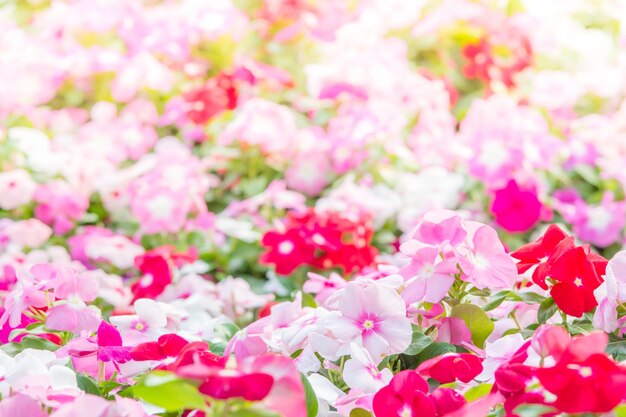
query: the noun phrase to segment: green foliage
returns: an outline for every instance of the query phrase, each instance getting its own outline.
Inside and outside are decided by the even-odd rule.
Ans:
[[[544,323],[553,316],[556,312],[558,308],[553,299],[551,298],[546,298],[539,306],[537,318],[539,323]]]
[[[412,336],[412,340],[410,346],[405,350],[404,355],[416,355],[420,353],[429,346],[433,343],[433,340],[428,336],[420,332],[419,326],[412,325],[413,331]]]
[[[157,406],[163,408],[167,411],[179,411],[187,409],[204,409],[206,405],[205,397],[198,391],[197,387],[185,380],[179,378],[173,373],[161,371],[155,371],[140,379],[138,383],[132,387],[132,392],[133,396],[144,401]]]
[[[474,344],[479,347],[483,347],[485,341],[492,332],[494,328],[494,324],[483,310],[477,306],[470,304],[460,304],[453,307],[450,316],[460,318],[465,322],[471,333]]]
[[[307,417],[316,417],[318,410],[318,401],[317,396],[314,391],[311,385],[305,375],[301,375],[302,382],[305,390],[305,397],[307,413]]]

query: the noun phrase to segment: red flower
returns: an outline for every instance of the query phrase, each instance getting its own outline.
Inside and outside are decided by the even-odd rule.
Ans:
[[[443,384],[450,383],[459,380],[466,383],[474,379],[477,375],[481,373],[483,369],[482,364],[482,359],[475,355],[466,353],[458,354],[454,353],[435,357],[422,363],[417,369],[420,374],[434,379]]]
[[[620,367],[605,355],[596,353],[591,355],[582,362],[572,362],[561,360],[554,367],[537,369],[535,374],[545,389],[556,395],[556,400],[551,404],[561,412],[572,413],[602,413],[611,411],[623,400],[626,394],[626,371]]]
[[[562,311],[571,316],[580,317],[586,312],[590,311],[598,304],[592,292],[601,285],[603,281],[601,277],[605,272],[608,261],[599,255],[591,253],[588,245],[575,246],[573,238],[568,236],[556,226],[552,225],[546,232],[544,236],[533,243],[524,246],[510,255],[520,261],[517,266],[521,274],[533,266],[538,265],[533,274],[533,281],[544,289],[550,289],[550,293],[556,303]]]
[[[593,257],[589,258],[589,251],[588,247],[575,247],[567,250],[557,258],[550,267],[549,272],[550,278],[557,281],[551,289],[550,293],[561,310],[571,316],[580,317],[586,312],[591,311],[597,304],[593,292],[604,281],[600,278],[606,267],[606,262],[595,262]]]
[[[502,82],[506,87],[513,87],[515,75],[526,68],[531,64],[532,50],[529,40],[515,31],[499,31],[491,34],[474,44],[468,44],[463,48],[462,53],[467,62],[463,69],[463,75],[468,78],[480,79],[485,82],[498,81]]]
[[[497,223],[504,229],[510,232],[525,232],[534,226],[539,220],[542,208],[542,204],[534,191],[520,189],[516,181],[511,179],[505,188],[496,191],[495,196],[490,209],[494,215]]]
[[[469,44],[464,47],[462,53],[468,62],[463,68],[463,74],[466,78],[475,79],[479,79],[486,82],[490,81],[489,70],[494,64],[490,45],[485,39],[481,39],[477,44]]]
[[[268,248],[268,251],[262,255],[260,259],[262,263],[275,265],[276,273],[283,275],[288,275],[300,266],[304,264],[310,264],[314,259],[314,255],[315,247],[308,244],[300,230],[292,229],[283,233],[272,231],[267,232],[263,237],[261,242],[264,247]]]
[[[172,281],[172,273],[169,262],[161,254],[151,254],[147,253],[136,258],[135,263],[139,270],[142,272],[143,276],[131,285],[131,290],[135,299],[145,298],[149,298],[153,299],[160,295]]]
[[[175,334],[165,334],[160,336],[156,342],[148,342],[139,344],[132,349],[131,354],[132,359],[136,361],[157,360],[162,360],[168,357],[176,357],[189,342],[185,339]]]
[[[151,250],[135,258],[135,264],[139,270],[143,273],[142,277],[132,284],[131,289],[134,295],[134,300],[141,298],[149,298],[153,299],[159,296],[172,281],[173,269],[195,261],[197,257],[193,250],[186,252],[177,252],[175,247],[171,245],[165,245]]]
[[[209,79],[203,86],[189,91],[183,95],[184,100],[188,103],[187,117],[195,124],[201,124],[205,123],[221,112],[234,109],[237,105],[238,97],[238,93],[234,82],[234,78],[230,75],[222,73],[213,78]]]
[[[375,417],[401,417],[407,415],[425,417],[439,417],[461,408],[465,403],[463,397],[448,389],[439,389],[431,394],[428,393],[429,385],[416,371],[406,370],[400,372],[393,377],[389,384],[378,391],[373,398],[373,409]]]
[[[547,260],[553,255],[558,244],[569,236],[555,224],[549,226],[544,235],[534,242],[525,245],[510,254],[514,258],[521,261],[516,265],[520,274],[525,272],[533,266],[537,265],[537,269],[533,272],[533,281],[538,285],[544,289],[548,289],[545,280],[549,266],[548,268]],[[568,241],[568,247],[574,247],[573,238]]]
[[[313,208],[304,213],[290,212],[285,219],[282,230],[270,230],[263,236],[262,243],[267,250],[261,257],[261,263],[275,265],[276,272],[282,275],[288,275],[301,265],[308,265],[323,269],[338,267],[345,271],[350,272],[372,265],[378,252],[371,244],[373,232],[366,221],[354,221],[343,218],[338,213],[328,212],[318,213]]]
[[[226,363],[226,358],[222,357],[211,352],[207,343],[198,341],[189,343],[182,348],[174,361],[166,366],[165,369],[174,372],[183,377],[202,380],[215,373],[216,370],[223,369]]]

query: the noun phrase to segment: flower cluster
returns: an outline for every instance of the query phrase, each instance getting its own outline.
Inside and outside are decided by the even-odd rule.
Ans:
[[[0,416],[193,417],[510,417],[626,414],[626,0],[482,0],[21,0],[8,3],[0,18]]]

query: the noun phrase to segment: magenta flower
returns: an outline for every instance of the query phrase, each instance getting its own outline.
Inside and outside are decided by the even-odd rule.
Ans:
[[[525,232],[534,226],[540,219],[542,208],[542,204],[537,197],[536,191],[526,190],[521,189],[515,180],[511,179],[504,188],[496,191],[495,196],[490,209],[494,215],[497,223],[504,229],[510,232]]]
[[[100,380],[107,378],[115,371],[120,371],[119,365],[127,362],[131,360],[131,347],[123,346],[122,336],[117,329],[109,323],[102,321],[99,326],[96,336],[87,338],[81,337],[73,339],[65,346],[57,351],[57,356],[70,355],[73,359],[73,364],[77,371],[86,372]]]

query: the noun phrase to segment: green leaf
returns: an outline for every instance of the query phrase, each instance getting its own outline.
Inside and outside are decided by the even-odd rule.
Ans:
[[[553,316],[556,312],[558,308],[555,303],[553,298],[549,297],[544,300],[539,306],[537,317],[539,323],[544,323]]]
[[[485,396],[489,394],[494,384],[485,384],[487,383],[474,386],[465,392],[464,396],[467,401],[470,402]]]
[[[317,303],[315,301],[314,297],[310,294],[306,293],[302,293],[302,306],[305,307],[310,307],[315,308],[317,307]]]
[[[490,301],[482,307],[483,311],[490,311],[498,307],[499,306],[506,300],[510,293],[511,292],[507,290],[498,293],[491,297]]]
[[[442,342],[434,342],[427,347],[418,355],[418,359],[420,363],[433,358],[447,353],[451,353],[456,352],[455,346],[451,344]]]
[[[100,396],[102,395],[100,390],[96,384],[92,380],[92,379],[85,375],[81,374],[77,374],[76,376],[78,388],[87,393],[95,395]]]
[[[350,417],[373,417],[371,416],[373,415],[364,409],[360,408],[356,408],[352,410],[350,414]]]
[[[305,391],[305,397],[307,413],[307,417],[316,417],[318,410],[318,401],[317,396],[312,387],[309,381],[305,376],[301,374],[301,378]]]
[[[517,294],[522,300],[530,304],[540,304],[547,298],[539,294],[532,292],[523,292]]]
[[[433,343],[433,340],[429,337],[420,332],[418,327],[412,324],[413,331],[412,336],[412,340],[410,346],[405,350],[404,354],[412,356],[420,353],[426,348]]]
[[[605,350],[607,354],[614,355],[620,355],[626,354],[626,340],[613,335],[609,335],[609,341],[607,345]]]
[[[147,375],[142,379],[132,388],[132,392],[135,397],[157,406],[163,408],[167,411],[180,411],[186,409],[204,409],[206,405],[204,395],[200,394],[196,387],[187,381],[177,378],[176,375],[169,372],[156,371]]]
[[[494,328],[494,324],[483,310],[477,306],[470,304],[460,304],[453,307],[451,311],[451,317],[455,317],[463,319],[472,334],[472,340],[476,346],[482,348],[485,341],[492,332]]]

